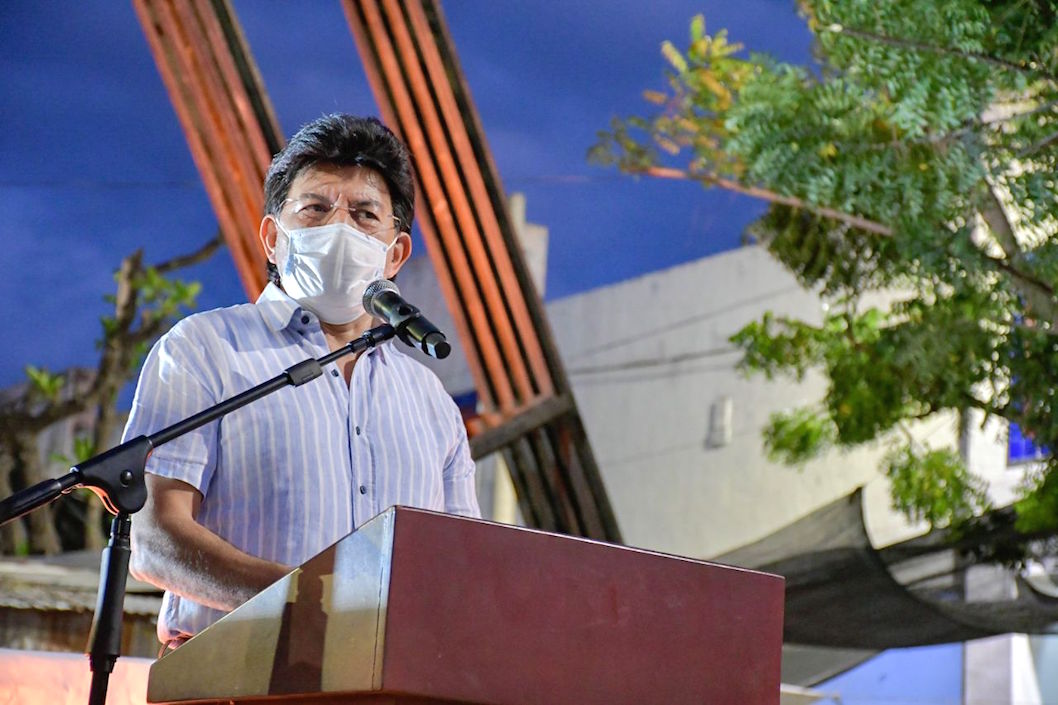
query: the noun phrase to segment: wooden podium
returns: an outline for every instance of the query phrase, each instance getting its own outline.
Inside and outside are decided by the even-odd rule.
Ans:
[[[147,700],[152,703],[270,703],[386,705],[436,704],[525,705],[659,704],[778,705],[782,632],[783,580],[772,575],[592,541],[401,507],[388,509],[151,666]]]

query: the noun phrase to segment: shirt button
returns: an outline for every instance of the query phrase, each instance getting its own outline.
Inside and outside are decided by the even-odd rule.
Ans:
[[[333,368],[331,372],[332,376],[337,377],[339,376],[339,374],[338,370],[334,369]]]
[[[300,320],[304,324],[308,324],[310,321],[310,317],[307,315],[303,315]]]
[[[362,485],[359,488],[359,490],[362,495],[366,494],[367,490],[366,486]]]
[[[361,428],[358,426],[355,427],[355,432],[357,436],[361,435]]]

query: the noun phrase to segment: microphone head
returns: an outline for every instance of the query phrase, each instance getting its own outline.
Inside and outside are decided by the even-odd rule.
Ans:
[[[451,347],[445,338],[443,334],[438,331],[429,334],[423,339],[421,347],[422,351],[431,357],[438,359],[444,359],[451,353]]]
[[[384,292],[390,291],[399,295],[399,289],[396,284],[389,280],[385,279],[379,279],[369,284],[366,289],[363,296],[362,301],[365,310],[370,314],[377,317],[383,317],[381,312],[375,310],[375,301],[378,295]]]

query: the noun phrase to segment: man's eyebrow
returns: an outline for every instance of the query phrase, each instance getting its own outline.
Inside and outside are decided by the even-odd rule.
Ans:
[[[382,207],[383,203],[376,199],[364,198],[362,199],[350,202],[349,205],[353,207],[362,207],[369,206]],[[334,201],[328,196],[312,192],[307,192],[302,194],[299,198],[314,198],[331,204]]]

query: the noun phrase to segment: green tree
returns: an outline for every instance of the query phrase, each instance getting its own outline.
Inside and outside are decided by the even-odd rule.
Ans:
[[[772,455],[798,464],[827,449],[883,440],[893,446],[881,469],[892,479],[895,505],[914,517],[962,529],[989,508],[981,485],[952,449],[926,447],[910,439],[908,424],[937,413],[954,413],[966,421],[973,409],[1015,423],[1039,445],[1058,449],[1058,242],[1058,3],[1046,0],[803,0],[798,6],[814,37],[815,66],[794,66],[743,50],[722,31],[707,35],[702,16],[693,19],[686,51],[666,42],[662,51],[671,66],[668,90],[644,93],[657,108],[649,116],[614,120],[589,156],[630,173],[693,179],[767,200],[769,209],[747,232],[830,305],[822,323],[765,315],[734,335],[746,372],[801,376],[810,368],[824,371],[828,386],[821,404],[774,417],[764,436]],[[1058,461],[1053,456],[1028,480],[1017,508],[1017,529],[1027,534],[1058,530]],[[892,304],[868,306],[881,292]]]
[[[41,457],[42,433],[61,421],[79,418],[85,434],[74,437],[73,458],[61,458],[67,467],[106,449],[116,433],[119,421],[117,398],[122,387],[135,375],[149,346],[170,327],[180,313],[194,307],[200,284],[171,278],[168,274],[209,258],[220,246],[223,240],[219,234],[196,251],[153,266],[144,265],[141,250],[124,258],[115,276],[116,292],[103,298],[113,306],[113,313],[101,318],[102,334],[97,344],[100,351],[98,363],[93,371],[77,368],[57,373],[27,365],[27,384],[0,404],[0,498],[54,476],[47,473],[47,461]],[[47,506],[3,527],[0,549],[9,553],[56,553],[71,548],[100,548],[104,543],[104,515],[102,503],[86,489],[63,501],[64,516]]]

